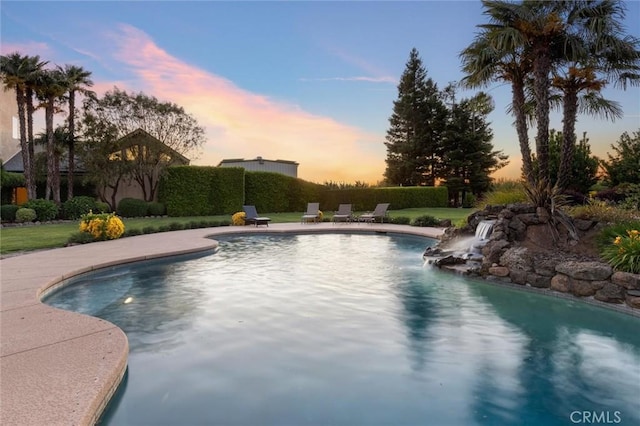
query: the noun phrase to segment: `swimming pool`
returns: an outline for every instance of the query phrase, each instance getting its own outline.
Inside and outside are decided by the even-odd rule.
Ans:
[[[213,255],[127,265],[84,276],[47,299],[48,304],[97,316],[119,325],[128,335],[131,349],[127,379],[103,420],[107,424],[371,425],[571,424],[586,414],[606,416],[623,424],[640,424],[640,319],[586,304],[503,288],[423,267],[421,257],[428,239],[393,235],[326,234],[322,235],[261,235],[220,238],[221,250]]]

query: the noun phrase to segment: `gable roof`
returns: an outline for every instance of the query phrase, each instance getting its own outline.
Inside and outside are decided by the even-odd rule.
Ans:
[[[189,164],[190,160],[165,144],[147,132],[139,128],[121,138],[116,142],[121,149],[126,148],[140,144],[150,146],[168,155],[176,162],[185,165]],[[24,172],[22,157],[22,152],[20,150],[3,164],[3,168],[7,171],[12,172]],[[68,171],[68,166],[67,161],[61,161],[60,167],[60,171],[64,172]],[[76,172],[83,172],[84,170],[80,161],[76,158]]]
[[[181,154],[165,144],[141,128],[139,128],[120,138],[116,143],[121,148],[126,148],[141,144],[144,145],[149,146],[162,152],[168,155],[175,161],[182,164],[186,165],[190,164],[190,160]]]

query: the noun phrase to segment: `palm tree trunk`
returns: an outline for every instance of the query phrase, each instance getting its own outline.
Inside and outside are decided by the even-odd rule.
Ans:
[[[33,89],[27,86],[25,100],[27,113],[26,117],[27,129],[27,142],[29,153],[29,179],[25,174],[25,180],[27,180],[28,193],[33,193],[33,199],[37,198],[36,170],[35,161],[34,141],[33,122],[33,117],[35,109],[33,103]]]
[[[29,185],[30,177],[30,158],[27,139],[25,104],[25,94],[23,89],[16,85],[15,89],[16,93],[16,100],[18,108],[18,117],[19,125],[20,143],[25,180],[27,184],[27,191],[28,199],[36,199],[35,193]]]
[[[68,201],[73,198],[73,193],[75,162],[75,90],[69,90],[69,108],[68,125],[69,129],[68,150],[68,160],[67,183],[68,186],[67,197]]]
[[[514,81],[512,84],[512,99],[515,118],[515,124],[519,142],[523,165],[523,173],[528,183],[532,186],[534,182],[532,159],[528,136],[528,132],[525,112],[524,107],[525,101],[524,86],[521,81]]]
[[[565,93],[563,101],[563,139],[558,176],[557,186],[562,190],[566,189],[570,183],[572,166],[576,138],[575,131],[575,125],[577,114],[577,92],[570,90]]]
[[[534,55],[535,59],[533,68],[534,72],[534,90],[536,105],[536,120],[537,124],[536,147],[536,152],[538,160],[538,183],[544,186],[549,185],[549,94],[549,76],[551,65],[547,43],[543,39],[534,49]]]
[[[55,177],[55,156],[53,124],[54,108],[54,99],[53,98],[46,100],[45,115],[45,120],[47,140],[47,182],[46,199],[50,199],[53,192],[54,201],[59,203],[59,189],[58,187],[57,201],[56,200],[54,177]]]

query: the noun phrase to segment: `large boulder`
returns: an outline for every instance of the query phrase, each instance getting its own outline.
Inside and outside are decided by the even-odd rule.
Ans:
[[[553,290],[565,293],[569,292],[571,288],[571,283],[570,279],[567,275],[561,274],[557,274],[551,278],[550,287]]]
[[[591,281],[587,280],[571,279],[571,285],[570,290],[572,294],[576,296],[583,297],[594,296],[598,290],[602,289],[608,281]]]
[[[625,292],[624,288],[618,285],[614,284],[610,282],[606,282],[602,288],[595,293],[594,298],[597,300],[609,303],[623,303],[625,299]]]
[[[600,262],[592,261],[587,262],[573,261],[560,262],[556,267],[556,271],[578,280],[584,280],[591,281],[606,280],[610,278],[613,272],[611,266]]]
[[[523,270],[529,272],[533,271],[533,265],[532,259],[527,248],[525,247],[512,247],[505,251],[503,255],[500,258],[500,264],[507,267],[512,270],[515,269]]]
[[[551,277],[538,274],[534,273],[528,273],[527,276],[527,283],[533,287],[540,288],[549,288],[551,283]]]
[[[611,280],[612,282],[621,286],[629,290],[640,290],[640,274],[635,274],[624,272],[618,271],[612,274]]]
[[[482,249],[482,254],[484,257],[484,263],[491,265],[499,262],[501,257],[505,251],[510,245],[508,241],[504,240],[500,240],[498,241],[489,241]]]

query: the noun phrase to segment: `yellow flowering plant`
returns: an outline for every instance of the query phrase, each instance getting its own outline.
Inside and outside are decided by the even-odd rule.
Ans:
[[[123,235],[125,228],[124,224],[119,217],[112,213],[104,213],[96,214],[91,211],[88,214],[82,215],[79,226],[80,232],[87,233],[91,235],[95,241],[117,239]]]
[[[640,231],[636,229],[628,229],[625,234],[616,236],[613,240],[611,244],[604,247],[601,253],[602,257],[609,262],[609,264],[617,270],[633,273],[640,273]]]
[[[238,212],[232,215],[232,225],[235,226],[243,226],[245,225],[245,221],[246,213],[244,212]]]

